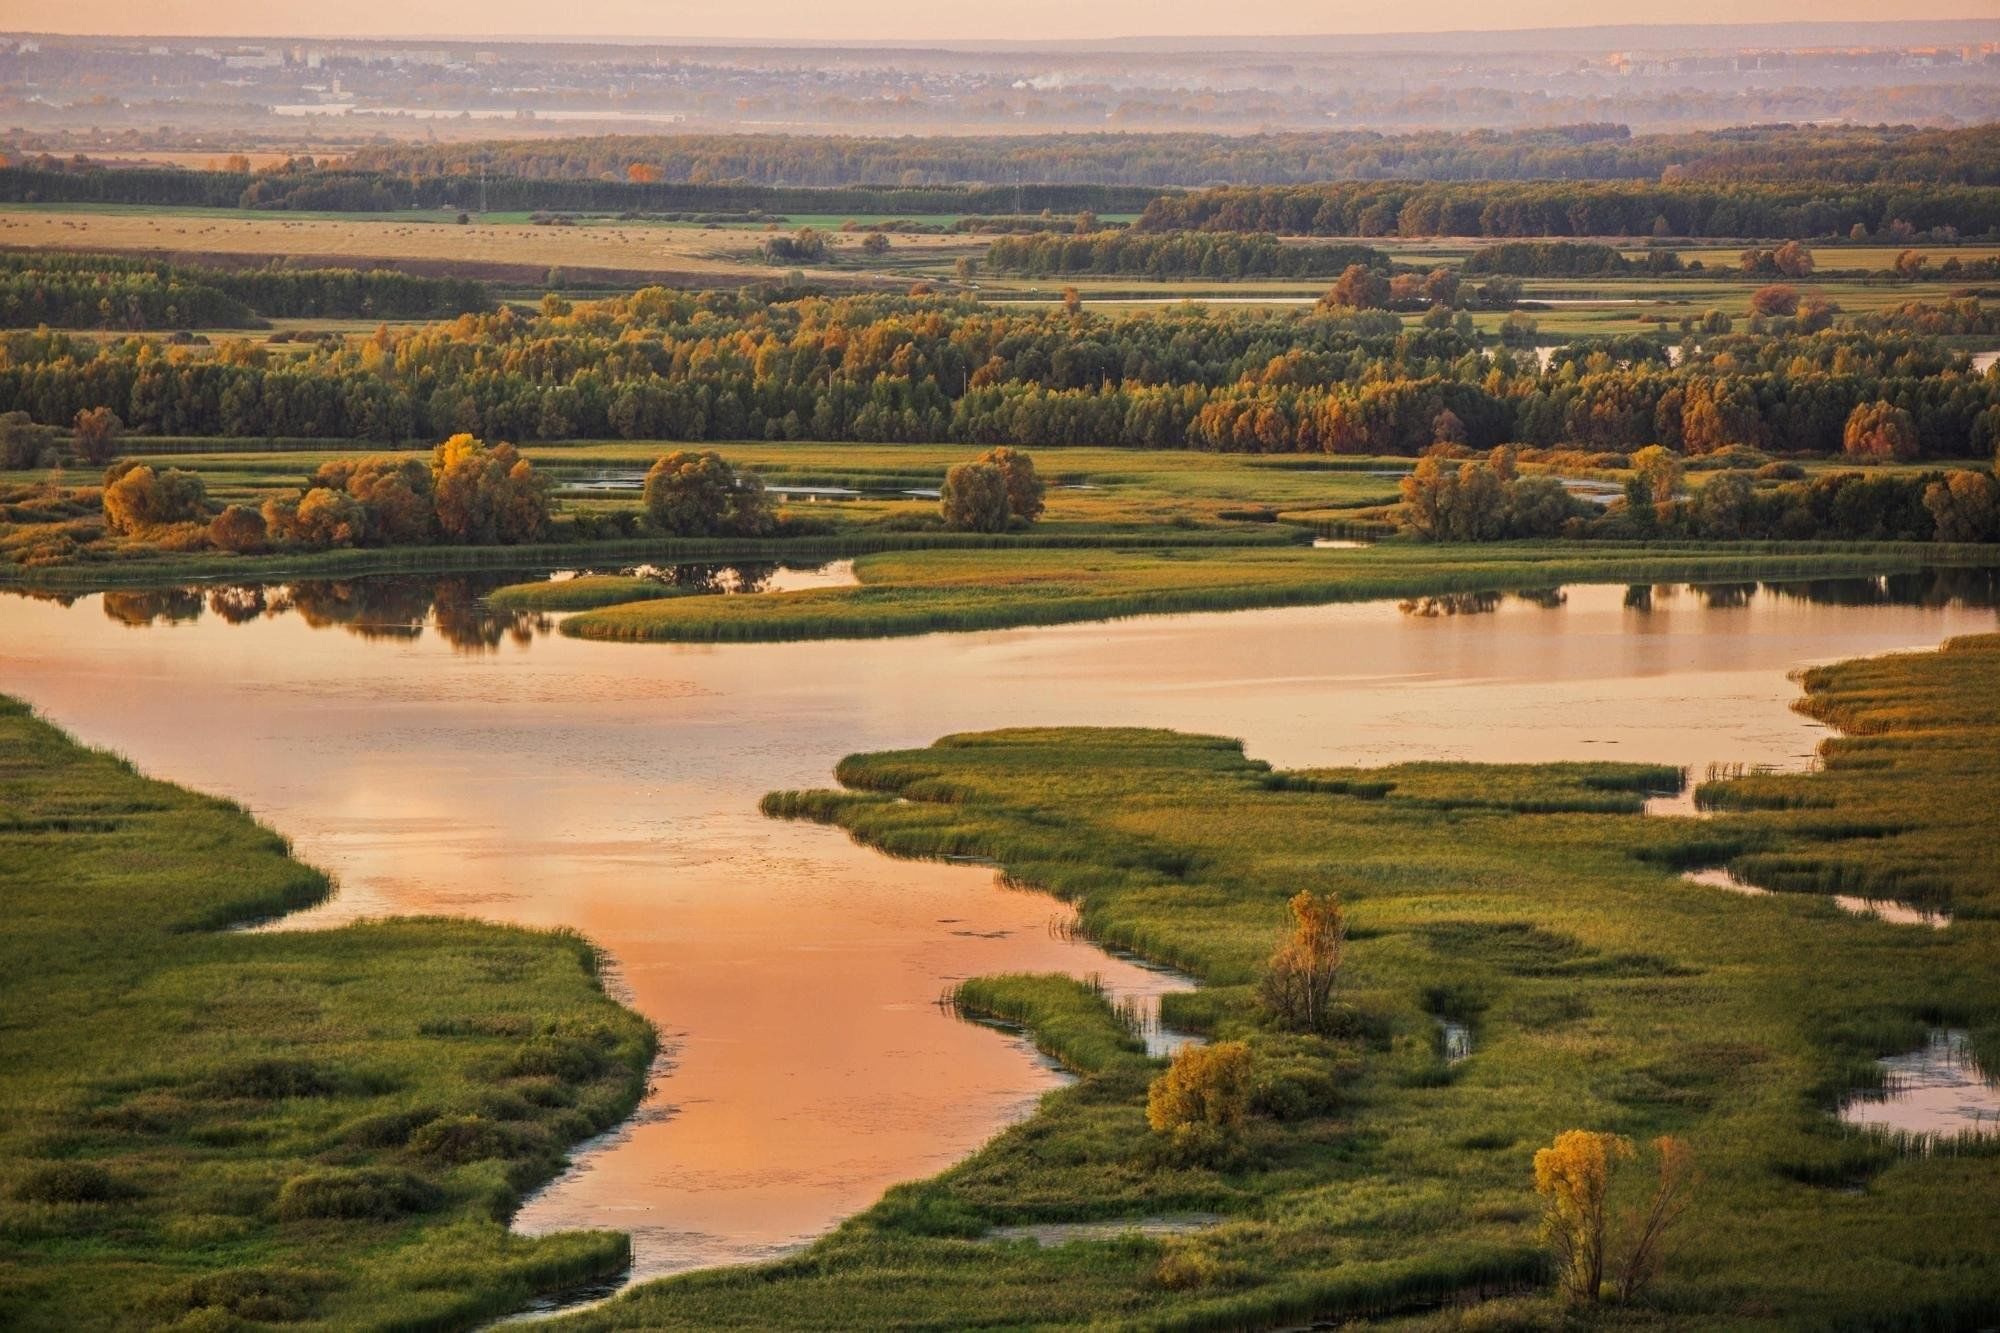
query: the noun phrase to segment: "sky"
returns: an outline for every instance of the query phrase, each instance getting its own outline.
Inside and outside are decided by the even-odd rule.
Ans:
[[[314,0],[11,0],[0,6],[0,26],[19,31],[160,35],[517,37],[601,37],[792,40],[1030,40],[1147,36],[1322,34],[1510,29],[1591,25],[1609,20],[1686,23],[1978,18],[2000,18],[2000,0],[1934,0],[1899,14],[1879,0],[1683,0],[1666,10],[1609,12],[1599,0],[1519,0],[1497,7],[1488,0],[1411,0],[1392,6],[1365,0],[1088,0],[1008,0],[1004,3],[945,4],[935,0],[768,0],[749,6],[669,0],[571,0],[555,7],[542,0],[350,0],[335,6]]]

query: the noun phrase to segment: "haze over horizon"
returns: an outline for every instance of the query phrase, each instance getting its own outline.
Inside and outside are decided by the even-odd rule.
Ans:
[[[1881,8],[1870,0],[1825,0],[1804,17],[1789,0],[1689,0],[1666,23],[1604,24],[1602,7],[1579,0],[1534,0],[1499,14],[1470,0],[1424,0],[1390,10],[1352,0],[1249,0],[1234,7],[1235,25],[1218,32],[1214,8],[1202,0],[1118,0],[1082,8],[1061,0],[1019,0],[1000,22],[984,10],[952,14],[914,0],[828,0],[823,4],[781,3],[765,13],[763,31],[745,32],[742,13],[734,8],[621,0],[589,0],[565,7],[557,30],[544,7],[517,0],[451,0],[416,8],[380,0],[359,0],[336,14],[299,0],[171,0],[141,9],[121,0],[31,0],[15,12],[14,30],[74,36],[225,37],[464,40],[499,39],[745,42],[987,42],[1363,36],[1531,31],[1543,28],[1745,26],[1778,23],[1884,23]],[[1934,6],[1922,16],[1897,16],[1900,25],[2000,18],[2000,6],[1980,0],[1958,0]]]

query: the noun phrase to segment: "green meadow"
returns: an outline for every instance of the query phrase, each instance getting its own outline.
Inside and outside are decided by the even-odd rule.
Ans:
[[[2000,635],[1922,653],[1824,667],[1805,676],[1805,709],[1848,730],[1825,745],[1823,772],[1704,787],[1713,820],[1640,815],[1637,796],[1664,778],[1646,765],[1405,766],[1276,773],[1224,738],[1117,729],[1017,730],[947,737],[926,749],[848,758],[837,791],[772,793],[766,813],[832,823],[891,856],[995,858],[1010,878],[1074,901],[1089,935],[1189,970],[1202,986],[1166,1001],[1169,1024],[1251,1046],[1253,1116],[1228,1154],[1192,1161],[1165,1148],[1142,1114],[1151,1062],[1100,993],[1067,977],[999,977],[968,982],[956,998],[967,1011],[1017,1023],[1080,1077],[966,1163],[902,1188],[792,1260],[654,1282],[566,1321],[569,1328],[1235,1328],[1372,1318],[1428,1328],[1537,1328],[1571,1321],[1548,1292],[1529,1162],[1535,1149],[1571,1127],[1687,1139],[1700,1168],[1692,1210],[1672,1233],[1663,1275],[1641,1299],[1584,1322],[1622,1328],[1945,1328],[1989,1326],[2000,1313],[2000,1270],[1988,1241],[2000,1219],[1994,1139],[1945,1142],[1927,1151],[1841,1125],[1842,1100],[1880,1085],[1879,1057],[1913,1048],[1939,1025],[1965,1029],[1989,1068],[2000,1062],[2000,906],[1991,877],[1991,806],[2000,795]],[[1303,887],[1340,895],[1350,926],[1335,1023],[1324,1037],[1278,1031],[1253,999],[1252,982],[1284,931],[1286,898]],[[1832,886],[1918,884],[1958,917],[1941,932],[1852,915],[1825,898]],[[1781,892],[1748,898],[1681,880],[1681,868],[1724,863]],[[993,1228],[1085,1220],[1112,1224],[1064,1244],[994,1236]],[[1470,1029],[1471,1056],[1448,1061],[1440,1022]],[[1612,1196],[1623,1206],[1646,1186],[1634,1169]],[[1183,1235],[1137,1232],[1192,1217]]]
[[[236,927],[310,906],[331,892],[327,876],[293,859],[285,842],[234,804],[142,777],[119,757],[81,747],[10,699],[0,699],[0,942],[0,1326],[68,1329],[459,1328],[514,1310],[535,1294],[620,1271],[630,1257],[626,1237],[607,1231],[525,1238],[505,1225],[523,1193],[556,1174],[570,1146],[626,1117],[638,1102],[654,1046],[649,1026],[603,993],[595,949],[580,937],[448,919],[392,919],[332,929],[253,933]]]

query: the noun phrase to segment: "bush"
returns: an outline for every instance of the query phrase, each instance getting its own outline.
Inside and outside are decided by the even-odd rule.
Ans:
[[[144,465],[116,465],[107,473],[102,502],[107,526],[113,533],[130,534],[169,524],[207,520],[206,486],[197,474],[176,469],[156,470]]]
[[[240,554],[256,553],[266,548],[268,537],[268,526],[261,512],[241,505],[229,505],[210,523],[207,535],[209,543],[218,549]]]
[[[118,441],[123,429],[123,422],[110,408],[101,406],[79,411],[74,418],[73,435],[73,447],[77,455],[83,462],[100,466],[108,463],[117,452]]]
[[[364,1219],[389,1220],[402,1215],[434,1210],[443,1200],[440,1188],[408,1172],[384,1168],[322,1169],[291,1178],[280,1190],[275,1208],[281,1220],[330,1219]]]
[[[518,1146],[518,1136],[504,1124],[479,1115],[452,1115],[437,1118],[424,1125],[409,1137],[409,1147],[416,1154],[450,1164],[461,1164],[483,1159],[510,1156]]]
[[[1250,1050],[1243,1041],[1185,1046],[1176,1052],[1167,1070],[1154,1079],[1148,1087],[1147,1120],[1154,1132],[1168,1137],[1176,1148],[1197,1156],[1211,1156],[1230,1145],[1242,1125],[1249,1108],[1253,1064]]]
[[[46,427],[35,424],[27,412],[11,411],[0,415],[0,470],[22,470],[48,465],[54,461],[54,433]]]

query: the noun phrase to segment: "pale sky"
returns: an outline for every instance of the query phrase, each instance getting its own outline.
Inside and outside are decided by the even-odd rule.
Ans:
[[[1937,0],[1905,14],[1877,0],[1682,0],[1666,9],[1610,10],[1598,0],[1413,0],[1395,5],[1348,0],[1013,0],[950,4],[935,0],[772,0],[746,5],[657,0],[433,0],[347,0],[334,6],[317,0],[9,0],[0,6],[0,25],[15,31],[171,35],[450,37],[462,40],[511,37],[615,37],[790,40],[1022,40],[1149,36],[1322,34],[1510,29],[1636,21],[1690,23],[2000,18],[2000,0]]]

